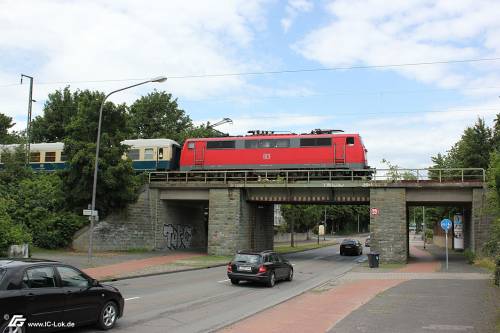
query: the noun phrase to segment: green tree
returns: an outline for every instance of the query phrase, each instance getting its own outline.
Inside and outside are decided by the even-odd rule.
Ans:
[[[4,197],[0,197],[0,256],[5,253],[10,245],[14,244],[18,244],[27,243],[31,242],[31,236],[29,232],[20,224],[16,224],[12,221],[11,217],[8,212],[8,208],[12,203]]]
[[[490,154],[492,150],[492,136],[491,129],[487,127],[483,119],[479,118],[474,126],[466,128],[461,138],[449,152],[448,157],[450,160],[449,164],[462,168],[482,168],[487,169],[489,164]]]
[[[0,144],[8,144],[19,143],[23,140],[20,134],[11,130],[11,128],[16,124],[12,122],[12,118],[1,113],[0,114]]]
[[[48,142],[61,141],[65,143],[65,153],[69,167],[61,173],[66,200],[66,208],[78,213],[91,202],[97,131],[100,106],[105,96],[102,92],[85,90],[72,92],[67,86],[64,90],[52,93],[45,104],[43,116],[36,117],[33,126],[33,135],[34,141]],[[130,161],[123,158],[126,148],[120,142],[131,137],[128,110],[125,104],[117,105],[109,101],[104,104],[102,119],[96,208],[99,209],[101,218],[115,208],[123,207],[127,204],[136,200],[138,193],[138,188],[141,184],[141,178],[135,174]]]
[[[32,142],[63,142],[67,135],[67,127],[78,110],[78,106],[80,91],[71,92],[69,87],[66,87],[62,90],[58,90],[53,93],[49,94],[43,110],[43,116],[38,116],[32,121],[31,134]]]
[[[165,92],[161,92],[155,91],[135,101],[130,108],[130,127],[132,131],[132,137],[137,138],[167,138],[182,142],[186,131],[193,127],[191,119],[186,115],[185,111],[180,109],[177,103],[177,99],[172,98],[171,94]]]

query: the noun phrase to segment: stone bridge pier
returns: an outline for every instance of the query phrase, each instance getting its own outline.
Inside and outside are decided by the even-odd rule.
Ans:
[[[246,193],[245,189],[225,188],[223,189],[210,189],[209,194],[209,213],[208,236],[208,254],[215,255],[233,255],[235,251],[243,249],[266,250],[272,250],[274,233],[273,224],[274,213],[272,204],[259,204],[247,202]]]

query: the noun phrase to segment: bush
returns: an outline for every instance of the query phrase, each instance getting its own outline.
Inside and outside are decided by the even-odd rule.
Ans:
[[[433,239],[433,230],[431,229],[426,229],[425,232],[425,237],[428,241],[429,240]]]
[[[31,235],[20,225],[13,224],[10,218],[0,206],[0,254],[6,253],[10,245],[16,244],[29,243],[31,242]]]
[[[482,249],[484,255],[494,258],[496,257],[500,257],[500,218],[498,218],[492,223],[490,231],[489,239],[484,245]]]
[[[475,253],[470,250],[471,249],[467,249],[464,251],[464,255],[466,259],[467,263],[472,264],[473,264],[476,258],[476,257]]]
[[[33,238],[33,243],[38,247],[50,249],[66,247],[71,243],[74,233],[80,229],[87,222],[84,218],[75,214],[66,212],[60,213],[53,213],[35,223],[32,224]]]

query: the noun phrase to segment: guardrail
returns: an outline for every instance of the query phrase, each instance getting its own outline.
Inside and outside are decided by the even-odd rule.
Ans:
[[[485,182],[486,178],[485,170],[481,168],[452,168],[448,169],[358,169],[352,170],[330,169],[300,170],[255,170],[239,171],[235,170],[217,171],[175,171],[153,172],[149,172],[149,182],[188,183],[221,183],[225,184],[237,182],[246,184],[249,183],[274,183],[279,184],[308,183],[316,181],[354,181],[377,182],[437,182],[441,183],[446,182]]]

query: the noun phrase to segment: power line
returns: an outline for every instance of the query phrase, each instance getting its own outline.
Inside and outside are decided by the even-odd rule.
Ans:
[[[338,71],[343,70],[373,69],[388,68],[408,67],[432,65],[449,64],[470,63],[494,61],[500,60],[500,56],[493,58],[482,58],[455,60],[431,61],[423,62],[405,63],[393,64],[371,65],[346,66],[334,67],[304,68],[295,69],[268,71],[259,71],[227,73],[202,74],[182,75],[176,75],[168,76],[169,79],[184,79],[207,78],[232,77],[239,76],[248,76],[269,75],[288,74],[312,72]],[[146,80],[150,78],[142,78],[115,79],[93,80],[69,81],[37,82],[37,85],[66,84],[119,82]],[[5,84],[0,86],[1,87],[5,87],[18,85],[20,84]]]
[[[345,112],[337,113],[333,112],[328,115],[315,114],[299,115],[286,115],[282,113],[278,113],[275,115],[259,115],[249,116],[235,117],[230,115],[234,120],[243,119],[274,119],[278,118],[285,119],[298,119],[306,117],[331,118],[338,116],[355,116],[378,115],[387,115],[410,114],[442,113],[465,112],[472,112],[470,113],[479,112],[477,113],[494,111],[500,113],[500,109],[496,108],[483,108],[479,109],[473,108],[456,108],[452,109],[441,110],[437,109],[429,110],[403,111],[387,112],[381,112],[377,111],[371,112]],[[64,109],[69,107],[63,106],[55,109]]]

